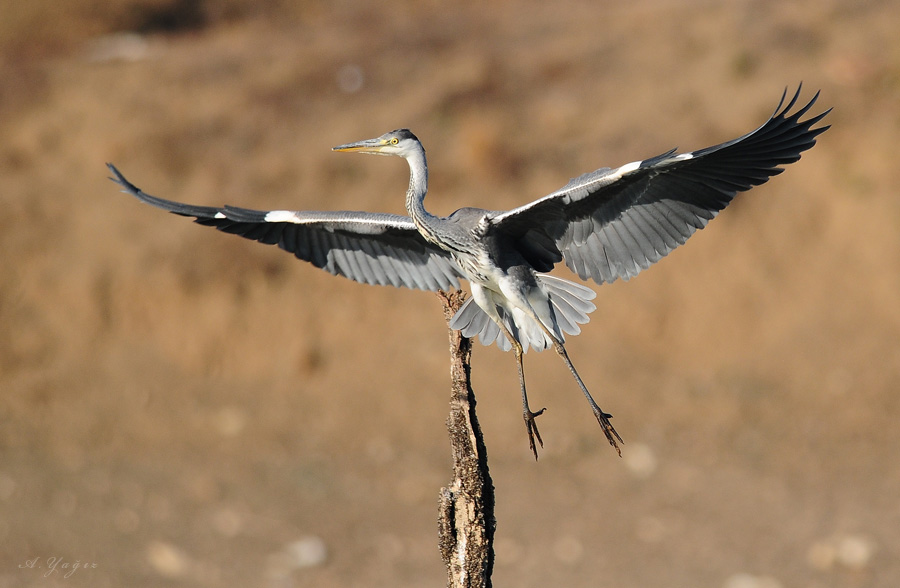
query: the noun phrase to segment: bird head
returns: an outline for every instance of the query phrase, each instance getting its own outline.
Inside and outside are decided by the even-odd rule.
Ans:
[[[415,152],[423,150],[421,144],[415,135],[407,129],[398,129],[387,133],[377,138],[341,145],[333,148],[334,151],[366,153],[380,155],[392,155],[406,157]]]

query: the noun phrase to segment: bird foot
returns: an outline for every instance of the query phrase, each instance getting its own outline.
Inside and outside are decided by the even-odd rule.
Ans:
[[[530,447],[537,461],[538,455],[537,448],[535,444],[535,436],[542,448],[543,444],[535,419],[536,418],[545,412],[546,408],[543,408],[535,413],[527,409],[523,412],[523,416],[528,434]]]
[[[598,421],[611,446],[615,449],[621,458],[622,453],[618,443],[624,444],[624,442],[611,424],[609,419],[613,416],[597,408],[594,412],[594,414]]]

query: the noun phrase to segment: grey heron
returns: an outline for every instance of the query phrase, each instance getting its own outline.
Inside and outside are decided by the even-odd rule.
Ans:
[[[320,268],[358,282],[436,291],[458,288],[460,277],[469,281],[472,295],[451,320],[451,327],[488,345],[495,343],[504,351],[515,350],[523,412],[531,452],[538,457],[535,439],[544,446],[535,419],[546,410],[531,411],[526,390],[522,355],[530,348],[540,351],[552,346],[568,367],[611,446],[619,453],[622,440],[610,422],[611,415],[600,409],[569,358],[564,345],[567,335],[577,335],[594,309],[594,290],[548,273],[561,261],[580,278],[602,284],[633,277],[682,244],[733,200],[736,193],[764,183],[815,144],[815,138],[830,127],[811,128],[831,110],[800,121],[819,97],[818,91],[807,104],[790,114],[800,94],[800,87],[785,107],[786,90],[772,116],[762,126],[734,140],[700,150],[679,154],[674,150],[615,168],[602,168],[575,178],[557,191],[507,212],[464,207],[445,217],[434,216],[424,208],[428,179],[425,149],[409,129],[395,130],[376,138],[333,147],[337,151],[399,156],[407,161],[411,173],[405,203],[409,216],[351,211],[261,211],[230,206],[216,207],[191,205],[150,196],[131,183],[111,164],[107,164],[116,182],[141,201],[229,233],[279,247]]]

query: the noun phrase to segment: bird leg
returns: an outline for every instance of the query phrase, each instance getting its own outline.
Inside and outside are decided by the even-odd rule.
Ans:
[[[538,459],[538,454],[535,437],[542,448],[543,442],[536,423],[536,417],[544,413],[547,408],[543,408],[536,412],[531,411],[528,401],[525,382],[523,360],[523,350],[522,346],[518,341],[508,330],[502,322],[498,322],[505,335],[512,344],[516,357],[521,393],[523,409],[523,415],[529,440],[530,449],[533,453],[536,460]]]
[[[559,356],[563,359],[589,403],[595,417],[600,425],[610,444],[617,452],[621,458],[621,450],[616,442],[625,444],[610,422],[612,415],[601,410],[587,389],[568,356],[563,344],[551,335],[551,339],[554,343],[554,348]]]
[[[521,345],[516,341],[515,347],[515,351],[523,405],[523,415],[529,439],[530,447],[537,461],[538,455],[534,439],[536,437],[541,447],[543,447],[543,442],[536,423],[535,418],[545,412],[546,408],[543,408],[536,412],[532,412],[529,407],[524,377],[523,354]]]
[[[538,317],[534,314],[533,318],[541,328],[552,343],[553,341],[554,348],[558,355],[563,359],[584,395],[588,401],[594,415],[601,427],[610,444],[617,452],[621,458],[621,450],[617,443],[625,443],[611,424],[610,419],[612,415],[603,411],[597,404],[587,389],[583,381],[569,358],[562,341],[548,329]]]

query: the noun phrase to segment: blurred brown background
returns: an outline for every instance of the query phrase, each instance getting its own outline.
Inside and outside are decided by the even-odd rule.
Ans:
[[[691,150],[734,138],[764,122],[785,88],[804,82],[803,100],[823,89],[816,112],[835,106],[819,144],[772,182],[745,195],[687,244],[637,279],[600,288],[593,320],[569,345],[570,356],[626,441],[622,460],[611,450],[562,363],[551,353],[527,355],[526,368],[546,445],[538,464],[530,456],[521,418],[514,358],[493,348],[476,347],[472,368],[498,496],[495,585],[646,587],[891,587],[900,585],[900,303],[900,174],[896,162],[900,116],[899,4],[833,1],[425,2],[141,0],[0,3],[0,586],[304,586],[441,586],[446,581],[436,542],[437,491],[450,477],[445,421],[449,394],[446,331],[437,299],[428,293],[364,286],[328,275],[280,251],[194,225],[124,197],[106,177],[108,160],[148,192],[177,200],[258,208],[402,210],[408,170],[402,161],[330,153],[330,147],[407,125],[424,141],[431,161],[431,209],[444,215],[463,205],[508,209],[561,187],[571,176],[678,148]],[[97,566],[64,576],[47,568],[53,557]]]

